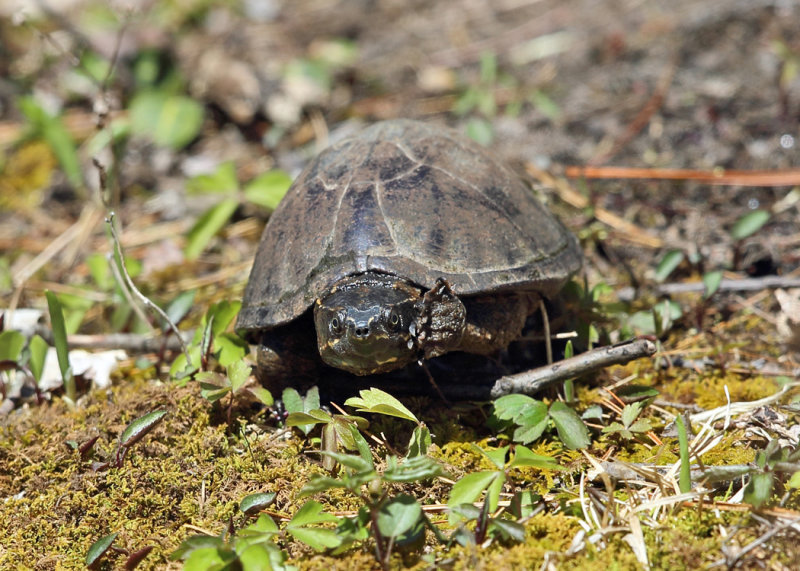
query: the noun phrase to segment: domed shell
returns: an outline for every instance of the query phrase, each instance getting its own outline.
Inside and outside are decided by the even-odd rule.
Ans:
[[[382,121],[326,149],[305,168],[276,209],[264,230],[238,317],[237,329],[248,331],[271,328],[299,317],[338,279],[371,270],[396,275],[424,287],[431,288],[439,276],[447,279],[455,293],[461,296],[497,291],[530,290],[552,296],[583,262],[576,238],[534,197],[531,191],[516,175],[473,141],[445,127],[409,120]]]

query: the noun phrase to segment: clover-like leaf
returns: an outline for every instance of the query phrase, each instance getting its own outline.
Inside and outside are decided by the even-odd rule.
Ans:
[[[588,429],[576,412],[565,404],[559,401],[555,401],[550,407],[548,413],[556,427],[559,438],[568,448],[573,449],[587,448],[591,442]]]

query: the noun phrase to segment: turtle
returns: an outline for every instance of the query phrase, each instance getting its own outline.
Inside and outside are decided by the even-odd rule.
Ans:
[[[322,151],[301,172],[268,220],[259,244],[236,323],[236,330],[257,347],[257,378],[270,390],[308,386],[327,372],[338,370],[357,376],[389,373],[453,352],[494,355],[519,337],[527,319],[539,306],[540,300],[552,298],[583,264],[578,239],[540,203],[522,179],[479,144],[447,127],[409,119],[380,121]]]

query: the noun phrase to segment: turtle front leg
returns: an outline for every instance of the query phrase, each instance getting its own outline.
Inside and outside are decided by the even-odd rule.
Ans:
[[[420,316],[415,325],[417,331],[412,331],[425,359],[436,357],[459,348],[465,330],[466,316],[466,310],[463,303],[454,293],[445,279],[439,278],[433,288],[424,294],[423,298],[419,303]]]

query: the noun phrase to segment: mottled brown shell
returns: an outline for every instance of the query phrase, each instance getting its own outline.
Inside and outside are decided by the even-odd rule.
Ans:
[[[237,323],[239,330],[251,331],[274,327],[297,318],[339,278],[372,270],[395,275],[430,289],[439,277],[445,278],[459,297],[496,291],[536,291],[550,297],[580,267],[582,259],[576,238],[536,200],[529,188],[511,171],[474,142],[447,128],[410,120],[391,120],[376,124],[320,153],[301,173],[271,217],[262,235]]]

